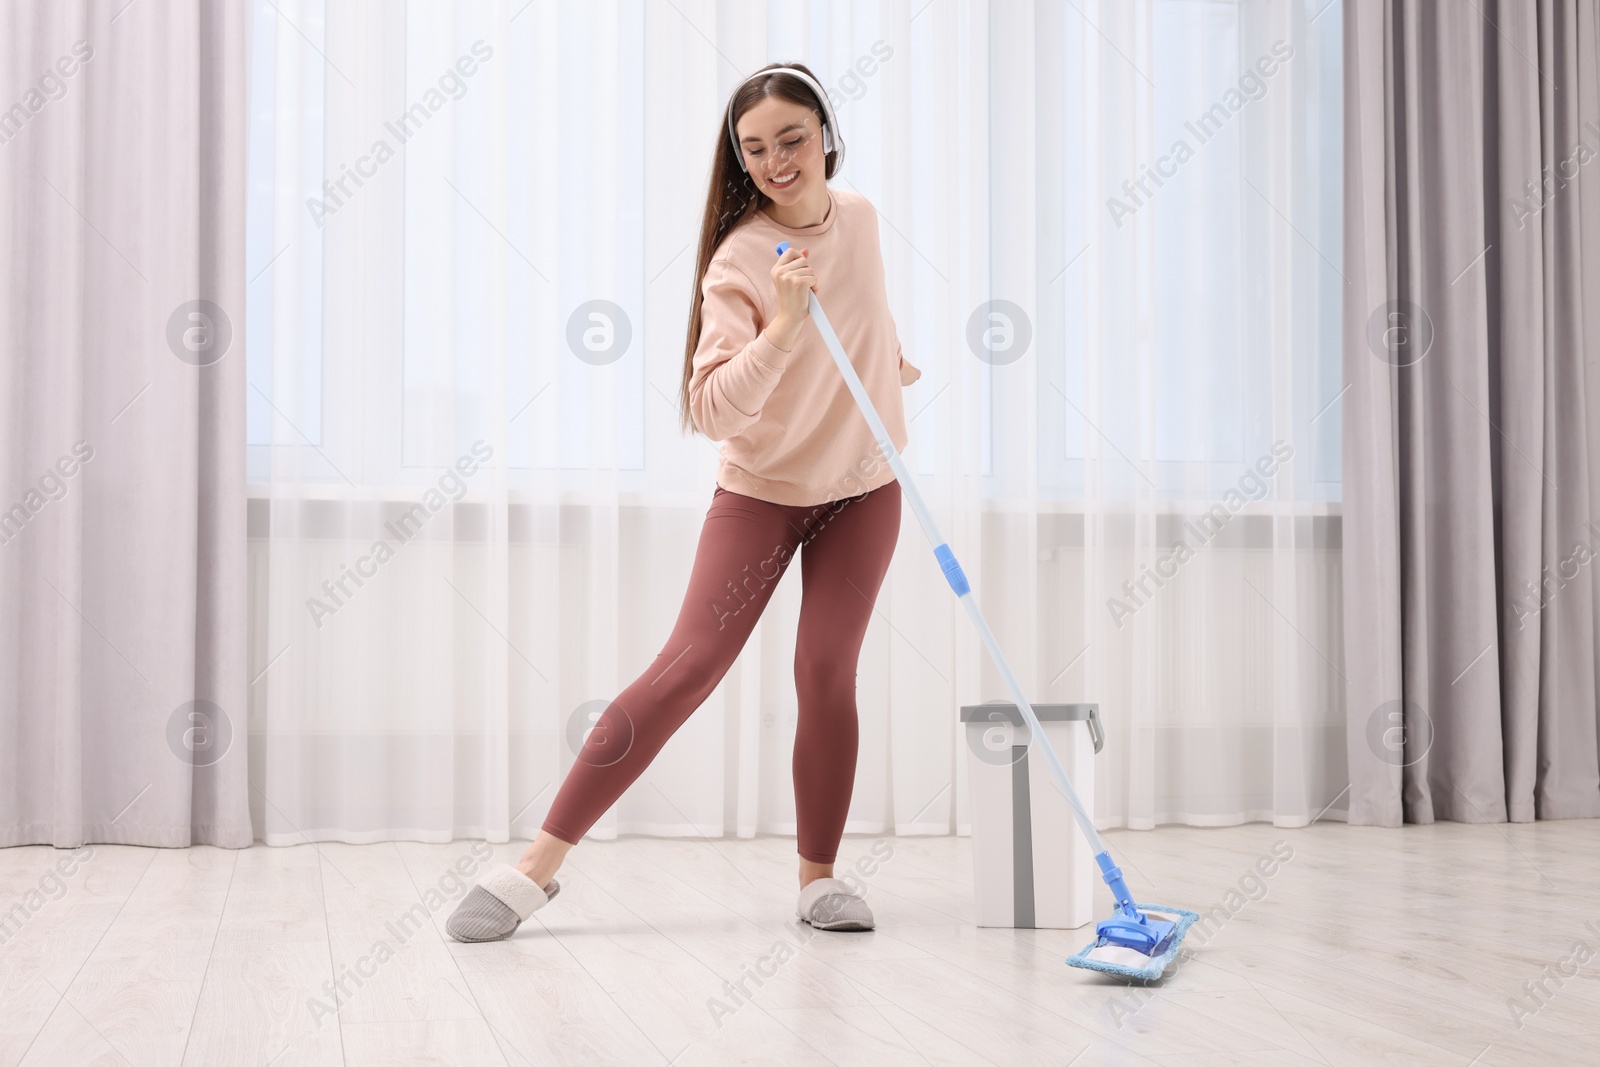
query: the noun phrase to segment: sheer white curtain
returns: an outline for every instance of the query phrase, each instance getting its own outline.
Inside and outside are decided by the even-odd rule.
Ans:
[[[531,837],[593,714],[650,663],[674,621],[714,482],[716,444],[678,435],[676,397],[703,186],[728,91],[769,59],[804,60],[835,93],[849,160],[838,180],[878,206],[893,308],[907,355],[925,373],[905,394],[917,480],[1035,701],[1098,701],[1110,736],[1097,764],[1096,817],[1104,826],[1311,820],[1344,786],[1338,558],[1339,15],[1316,2],[844,3],[373,3],[260,0],[253,25],[249,316],[252,797],[257,830],[269,842]],[[860,662],[861,754],[848,832],[966,832],[965,745],[956,708],[1005,695],[910,516]],[[800,587],[784,582],[733,671],[593,834],[792,834],[793,645]]]

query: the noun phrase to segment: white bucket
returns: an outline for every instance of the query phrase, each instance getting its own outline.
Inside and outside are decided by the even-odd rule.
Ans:
[[[1097,870],[1089,847],[1068,804],[1054,784],[1048,762],[1037,746],[1028,745],[1028,730],[1015,703],[998,701],[960,708],[965,726],[977,926],[985,927],[1071,929],[1087,925],[1093,918],[1093,889]],[[1092,820],[1094,795],[1093,756],[1103,745],[1096,704],[1033,704],[1032,708]]]

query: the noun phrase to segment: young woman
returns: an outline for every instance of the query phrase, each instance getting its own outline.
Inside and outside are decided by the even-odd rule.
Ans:
[[[677,624],[652,666],[611,702],[586,740],[536,837],[516,866],[499,866],[479,880],[446,925],[459,942],[503,939],[560,890],[553,878],[565,855],[650,763],[665,742],[718,685],[740,651],[793,557],[801,557],[802,599],[794,664],[799,710],[793,761],[799,861],[798,918],[820,929],[871,930],[874,919],[865,902],[832,873],[853,789],[857,745],[856,670],[863,638],[898,536],[901,490],[807,314],[808,293],[826,294],[831,321],[898,449],[906,445],[901,388],[921,376],[903,357],[887,302],[875,210],[862,196],[828,187],[843,158],[844,144],[826,94],[804,66],[773,64],[749,78],[733,92],[718,139],[702,226],[681,386],[684,423],[723,443],[716,481]],[[783,240],[794,246],[778,258],[774,247]]]

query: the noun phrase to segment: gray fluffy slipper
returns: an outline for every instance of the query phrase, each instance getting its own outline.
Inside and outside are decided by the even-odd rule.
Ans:
[[[874,920],[871,910],[848,883],[836,878],[820,878],[809,883],[800,893],[797,909],[797,917],[818,929],[843,931],[850,930],[873,930]]]
[[[509,937],[528,916],[546,904],[559,893],[559,883],[553,880],[543,889],[513,866],[500,865],[487,871],[470,890],[446,923],[447,933],[457,941],[471,943],[501,940]]]

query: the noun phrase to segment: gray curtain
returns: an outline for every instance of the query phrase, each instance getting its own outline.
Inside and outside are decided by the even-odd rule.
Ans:
[[[244,4],[195,0],[80,3],[38,0],[0,5],[0,594],[0,845],[101,843],[249,846],[246,759],[244,412]]]
[[[1595,3],[1584,0],[1345,0],[1346,173],[1343,442],[1345,650],[1352,822],[1387,825],[1443,819],[1472,822],[1600,817],[1600,750],[1597,746],[1597,575],[1600,571],[1600,77]]]

